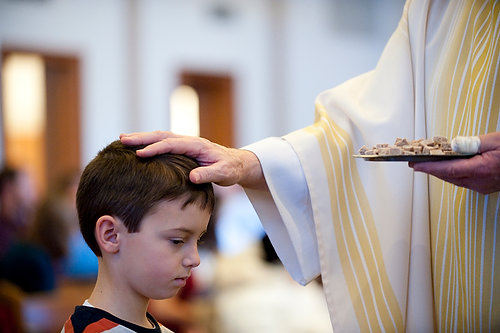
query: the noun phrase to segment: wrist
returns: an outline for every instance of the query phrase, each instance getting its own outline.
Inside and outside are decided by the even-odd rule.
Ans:
[[[258,158],[252,151],[241,149],[235,149],[237,153],[240,164],[240,173],[238,179],[238,184],[244,187],[258,189],[262,189],[266,187],[265,180],[260,162]]]

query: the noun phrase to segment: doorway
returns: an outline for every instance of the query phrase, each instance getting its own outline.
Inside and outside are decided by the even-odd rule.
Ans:
[[[74,56],[47,54],[47,53],[13,49],[3,49],[2,57],[2,124],[4,163],[11,166],[24,168],[28,171],[34,180],[37,193],[44,194],[58,182],[61,176],[73,173],[80,169],[80,78],[79,70],[80,66],[78,58]]]
[[[230,147],[234,147],[234,132],[233,128],[234,121],[233,98],[233,80],[231,76],[227,75],[216,75],[187,71],[183,71],[180,76],[180,84],[192,87],[198,95],[199,105],[199,132],[200,136],[222,145]]]

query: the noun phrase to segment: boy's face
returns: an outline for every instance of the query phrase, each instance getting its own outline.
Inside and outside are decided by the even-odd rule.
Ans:
[[[210,216],[209,211],[200,209],[197,204],[190,204],[182,209],[183,200],[163,201],[153,207],[149,213],[142,219],[138,233],[122,233],[119,252],[120,268],[128,288],[141,295],[153,299],[164,299],[174,296],[180,288],[184,286],[187,278],[193,268],[199,265],[200,261],[197,248],[199,240],[206,231]]]

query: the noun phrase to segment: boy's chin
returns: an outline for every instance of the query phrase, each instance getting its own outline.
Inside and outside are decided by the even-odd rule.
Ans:
[[[180,288],[176,288],[178,289],[172,289],[167,291],[156,293],[153,295],[148,296],[149,299],[158,300],[162,300],[173,297],[179,293]]]

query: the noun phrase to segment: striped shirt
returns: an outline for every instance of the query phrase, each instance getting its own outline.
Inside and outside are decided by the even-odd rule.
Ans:
[[[75,311],[66,322],[60,333],[78,333],[82,332],[89,333],[130,333],[134,332],[145,333],[166,333],[173,332],[157,322],[151,314],[146,313],[147,318],[154,328],[148,328],[131,323],[115,316],[101,309],[94,307],[87,301],[81,306],[76,306]]]

